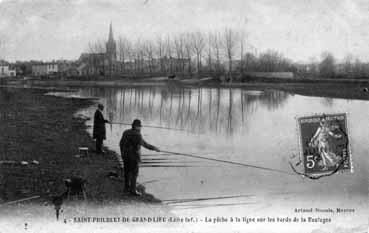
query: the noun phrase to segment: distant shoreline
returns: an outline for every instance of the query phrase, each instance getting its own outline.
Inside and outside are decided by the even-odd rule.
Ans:
[[[134,86],[153,85],[162,85],[170,83],[185,85],[188,84],[197,84],[203,86],[214,86],[225,87],[230,86],[235,87],[259,84],[280,83],[296,84],[307,83],[309,84],[314,83],[325,83],[336,84],[340,83],[359,84],[369,84],[369,79],[332,78],[318,78],[306,77],[284,78],[280,78],[274,77],[270,78],[256,77],[245,77],[241,79],[239,77],[235,77],[233,82],[222,82],[213,77],[207,76],[196,77],[178,78],[171,79],[167,77],[161,76],[159,77],[137,77],[115,78],[107,78],[101,77],[89,78],[85,77],[71,78],[66,79],[62,78],[6,78],[0,79],[0,83],[5,84],[17,83],[20,84],[49,85],[57,85],[90,86],[126,86],[130,85]]]
[[[169,80],[165,78],[143,78],[135,80],[133,79],[109,80],[59,80],[2,80],[2,85],[24,87],[51,88],[55,89],[76,88],[93,87],[111,88],[161,86],[162,87],[173,86],[199,88],[238,88],[250,90],[262,90],[260,91],[271,90],[284,91],[293,94],[298,94],[306,96],[310,96],[334,98],[369,100],[369,91],[365,88],[369,88],[369,80],[363,79],[358,80],[348,79],[316,79],[308,78],[304,79],[300,78],[292,79],[264,79],[257,81],[225,83],[221,83],[214,80],[204,79]]]

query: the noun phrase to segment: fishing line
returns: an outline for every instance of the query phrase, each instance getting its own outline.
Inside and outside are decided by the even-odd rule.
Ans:
[[[158,126],[146,125],[142,125],[143,127],[152,128],[163,129],[167,130],[171,130],[182,131],[190,133],[195,133],[192,131],[188,131],[190,130],[176,128],[166,127]],[[131,123],[117,122],[111,122],[111,124],[127,125],[131,126],[132,125]]]
[[[174,152],[169,151],[165,151],[163,150],[162,152],[170,153],[175,155],[179,155],[189,157],[202,159],[219,162],[225,163],[242,166],[254,168],[264,170],[281,173],[291,175],[296,175],[293,173],[277,169],[259,166],[248,164],[231,161],[225,160],[216,159],[212,158],[205,157],[191,154]]]
[[[19,199],[14,201],[4,202],[6,203],[1,203],[0,206],[8,205],[17,203],[25,201],[34,199],[39,198],[41,197],[38,195],[37,196],[33,196],[28,198]]]
[[[175,199],[163,200],[163,202],[170,205],[182,203],[188,202],[192,202],[205,201],[212,200],[229,199],[235,198],[248,197],[252,197],[256,195],[247,194],[249,195],[235,195],[229,196],[211,197],[195,198]]]
[[[264,170],[268,171],[281,173],[289,175],[295,175],[297,174],[293,173],[277,169],[259,166],[243,163],[236,162],[232,161],[218,159],[210,158],[192,154],[182,153],[175,152],[162,150],[161,152],[168,153],[168,155],[178,155],[188,157],[201,159],[218,162],[224,163],[241,166]],[[112,161],[107,162],[103,161],[105,162],[95,162],[93,163],[112,165],[116,165],[117,163]],[[51,166],[46,166],[47,168],[44,167],[39,169],[41,170],[45,169],[46,170],[49,170]],[[90,164],[87,166],[94,166],[94,164]],[[54,167],[53,167],[54,169],[56,168]]]
[[[192,154],[182,153],[174,152],[170,151],[166,151],[162,150],[161,152],[168,153],[168,155],[178,155],[182,156],[195,158],[218,162],[224,163],[241,166],[264,170],[268,171],[281,173],[289,175],[295,175],[295,173],[293,173],[277,169],[259,166],[243,163],[235,162],[233,161],[223,160],[211,158],[201,156]],[[107,162],[103,161],[105,162],[93,162],[96,163],[113,164],[115,165],[116,163],[112,161],[113,162]],[[90,167],[92,165],[91,163]]]
[[[242,203],[238,203],[224,204],[208,205],[201,205],[189,207],[187,206],[183,206],[184,208],[178,208],[182,206],[175,206],[176,207],[175,209],[176,211],[185,210],[193,209],[206,208],[222,207],[227,206],[234,206],[247,205],[258,204],[261,202],[246,202]]]

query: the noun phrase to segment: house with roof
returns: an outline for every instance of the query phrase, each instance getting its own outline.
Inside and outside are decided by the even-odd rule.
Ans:
[[[9,77],[15,77],[16,75],[16,71],[15,66],[14,66],[9,63],[5,61],[1,60],[0,63],[0,78]]]
[[[44,76],[48,75],[57,74],[59,71],[59,64],[56,62],[45,62],[47,63],[42,62],[42,63],[33,64],[32,67],[32,75],[37,76]]]

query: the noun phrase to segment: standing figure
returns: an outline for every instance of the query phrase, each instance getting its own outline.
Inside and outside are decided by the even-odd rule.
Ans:
[[[107,139],[106,138],[106,130],[105,123],[109,123],[109,121],[105,119],[103,115],[104,105],[100,104],[98,104],[98,108],[95,113],[94,116],[93,136],[93,139],[96,139],[96,153],[99,154],[104,154],[104,152],[102,148],[103,146],[103,140]]]
[[[329,124],[326,119],[325,120],[324,118],[320,120],[320,125],[314,135],[311,139],[309,145],[312,147],[317,147],[322,160],[323,166],[323,170],[328,170],[328,167],[332,167],[332,166],[336,165],[339,159],[337,155],[334,153],[332,147],[331,149],[330,137],[336,138],[341,138],[342,136],[343,135],[336,134],[331,131],[331,128]]]
[[[156,147],[147,143],[143,138],[141,134],[141,120],[135,119],[132,124],[132,128],[124,131],[122,137],[120,141],[120,148],[122,157],[124,164],[125,191],[130,193],[133,195],[138,196],[142,195],[136,189],[136,183],[138,175],[139,169],[139,164],[141,161],[141,146],[154,151],[160,152],[160,150]]]

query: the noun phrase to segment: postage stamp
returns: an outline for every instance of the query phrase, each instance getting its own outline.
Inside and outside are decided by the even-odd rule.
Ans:
[[[339,113],[337,114],[323,114],[299,117],[297,118],[299,131],[301,160],[303,161],[304,171],[307,174],[316,175],[328,173],[340,170],[343,171],[353,171],[352,166],[352,162],[349,139],[347,121],[347,113]]]

